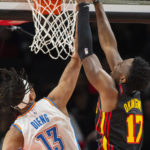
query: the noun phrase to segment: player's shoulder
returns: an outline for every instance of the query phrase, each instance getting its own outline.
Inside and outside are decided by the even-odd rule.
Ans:
[[[47,97],[44,97],[38,101],[38,105],[43,104],[48,104],[57,108],[57,106],[51,99]]]
[[[13,135],[22,136],[22,134],[21,134],[22,132],[19,131],[17,128],[21,128],[19,127],[20,126],[14,123],[14,124],[11,125],[10,129],[8,130],[9,133],[13,134]],[[16,128],[16,127],[18,127]]]
[[[8,131],[7,131],[4,141],[3,145],[4,149],[12,149],[13,150],[17,148],[15,147],[22,147],[23,145],[24,137],[23,139],[23,134],[17,130],[18,129],[13,126],[12,125]]]

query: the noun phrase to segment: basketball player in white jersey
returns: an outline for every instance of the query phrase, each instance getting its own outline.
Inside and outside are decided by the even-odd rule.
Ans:
[[[27,150],[80,150],[74,131],[69,118],[66,106],[74,90],[81,67],[81,62],[79,57],[76,51],[69,63],[65,69],[63,73],[57,86],[52,90],[47,97],[43,98],[37,102],[34,101],[36,97],[34,90],[30,85],[28,81],[23,79],[23,77],[17,74],[15,70],[0,69],[0,101],[18,110],[21,114],[15,121],[10,128],[5,137],[3,143],[2,150],[16,150],[20,149]]]

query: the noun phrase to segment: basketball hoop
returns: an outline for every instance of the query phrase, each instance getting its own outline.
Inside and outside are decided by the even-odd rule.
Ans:
[[[31,51],[32,51],[36,54],[40,52],[42,52],[45,54],[49,54],[50,58],[56,59],[61,58],[65,60],[70,56],[72,56],[72,52],[74,51],[73,45],[74,39],[75,26],[76,16],[76,9],[74,4],[74,0],[32,0],[28,0],[28,2],[32,8],[32,12],[35,29],[35,34],[32,45],[31,46]]]

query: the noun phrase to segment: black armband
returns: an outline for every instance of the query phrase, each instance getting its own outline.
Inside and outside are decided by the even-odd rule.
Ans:
[[[93,54],[92,39],[92,34],[89,21],[89,5],[85,3],[80,3],[79,5],[78,22],[78,53],[82,61],[85,57],[86,57]]]

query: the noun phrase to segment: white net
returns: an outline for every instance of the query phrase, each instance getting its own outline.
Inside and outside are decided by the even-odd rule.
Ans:
[[[73,45],[74,39],[75,26],[76,16],[76,10],[74,0],[34,0],[34,4],[33,5],[33,0],[28,0],[29,3],[32,9],[33,18],[35,29],[35,34],[32,45],[31,46],[31,51],[32,51],[36,54],[40,52],[42,52],[45,54],[49,54],[50,57],[54,59],[62,58],[64,60],[71,56],[74,49]]]

